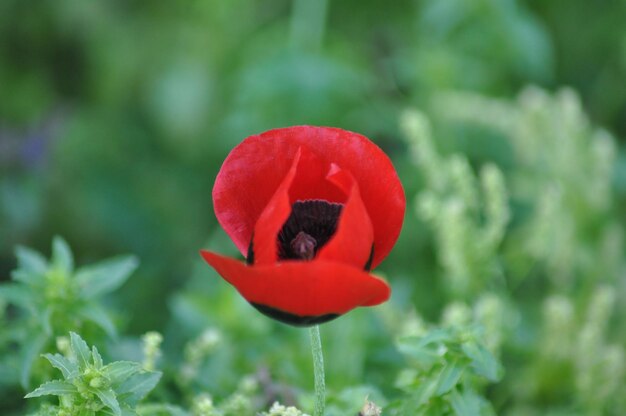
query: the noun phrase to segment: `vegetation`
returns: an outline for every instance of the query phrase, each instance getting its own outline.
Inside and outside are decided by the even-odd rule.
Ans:
[[[280,416],[313,414],[313,371],[307,333],[262,317],[202,262],[197,250],[207,248],[235,256],[237,251],[216,222],[210,196],[215,176],[227,152],[245,137],[273,127],[301,124],[336,126],[367,135],[390,155],[406,190],[408,209],[398,245],[378,270],[394,288],[391,301],[379,307],[356,310],[320,328],[326,357],[327,416],[371,415],[621,415],[626,407],[626,303],[624,230],[626,199],[626,95],[625,2],[592,3],[580,1],[523,2],[519,0],[397,0],[384,5],[374,1],[247,0],[38,2],[0,1],[0,363],[0,415]]]

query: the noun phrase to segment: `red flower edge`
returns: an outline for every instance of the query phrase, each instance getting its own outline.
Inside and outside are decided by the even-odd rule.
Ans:
[[[389,299],[390,290],[385,281],[368,273],[369,269],[382,261],[396,241],[403,221],[405,200],[401,184],[387,156],[364,136],[338,129],[302,126],[275,130],[247,138],[228,155],[216,179],[213,196],[217,219],[247,259],[248,265],[208,251],[201,252],[204,259],[247,300],[261,312],[275,319],[292,325],[305,326],[326,322],[359,306],[373,306]]]
[[[358,306],[373,306],[384,302],[390,297],[390,289],[385,281],[355,267],[337,262],[325,261],[304,262],[300,261],[288,261],[265,266],[248,266],[241,262],[209,251],[201,251],[202,256],[221,276],[238,290],[240,294],[258,310],[271,318],[296,326],[308,326],[329,321],[345,313]]]
[[[296,126],[276,129],[248,137],[232,150],[224,162],[217,176],[213,190],[214,209],[218,221],[245,257],[256,222],[291,166],[298,149],[304,146],[324,162],[333,163],[350,172],[359,184],[361,196],[374,228],[374,256],[371,268],[376,268],[388,254],[398,238],[403,222],[406,202],[403,189],[393,165],[385,153],[365,136],[337,128],[305,126]],[[310,182],[302,181],[293,192],[296,199],[306,199],[313,193],[313,199],[339,200],[342,196],[334,188],[328,187],[311,189]]]

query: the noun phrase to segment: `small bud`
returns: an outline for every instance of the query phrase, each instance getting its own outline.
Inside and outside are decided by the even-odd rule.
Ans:
[[[365,405],[364,405],[362,409],[359,413],[358,416],[381,416],[382,414],[382,409],[372,402],[366,399]]]
[[[102,377],[94,377],[89,383],[90,387],[96,388],[100,388],[104,386],[105,382]]]
[[[144,358],[143,365],[144,369],[149,371],[153,371],[156,365],[156,361],[161,354],[160,348],[163,338],[161,334],[155,331],[149,331],[142,337],[143,345]]]

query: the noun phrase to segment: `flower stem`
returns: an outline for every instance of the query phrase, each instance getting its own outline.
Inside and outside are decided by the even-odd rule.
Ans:
[[[323,416],[325,407],[325,385],[324,364],[321,340],[320,335],[319,326],[316,325],[310,328],[310,339],[312,351],[314,368],[315,395],[314,416]]]

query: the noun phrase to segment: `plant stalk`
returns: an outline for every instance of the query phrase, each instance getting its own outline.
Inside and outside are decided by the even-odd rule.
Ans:
[[[309,332],[313,358],[315,391],[314,416],[323,416],[325,407],[325,383],[324,364],[321,340],[319,326],[315,326],[311,327]]]

